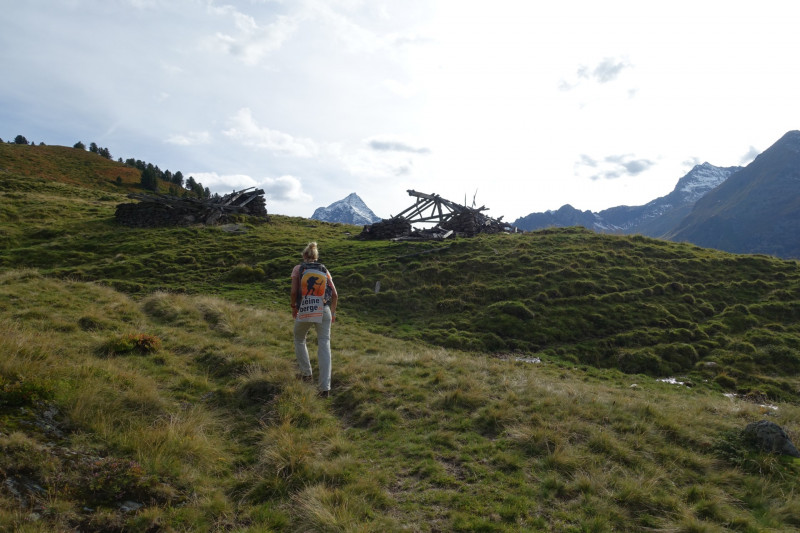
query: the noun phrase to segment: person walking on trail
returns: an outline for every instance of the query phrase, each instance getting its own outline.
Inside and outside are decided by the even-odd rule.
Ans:
[[[330,338],[331,326],[335,319],[335,314],[338,301],[338,295],[330,273],[324,265],[318,262],[319,254],[316,242],[310,242],[302,252],[302,262],[293,268],[291,276],[291,304],[294,321],[294,347],[301,378],[308,381],[312,380],[312,371],[306,341],[307,335],[312,326],[316,329],[318,346],[317,353],[319,369],[318,387],[320,396],[328,397],[331,386],[331,359]]]

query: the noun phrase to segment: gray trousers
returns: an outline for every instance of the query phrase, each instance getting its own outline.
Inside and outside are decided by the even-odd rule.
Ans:
[[[300,372],[304,376],[312,376],[312,371],[306,341],[307,335],[312,326],[316,328],[318,347],[317,353],[319,369],[319,389],[324,392],[331,389],[331,359],[330,336],[332,317],[330,306],[324,306],[322,323],[310,322],[302,322],[295,320],[294,327],[294,343],[295,353]]]

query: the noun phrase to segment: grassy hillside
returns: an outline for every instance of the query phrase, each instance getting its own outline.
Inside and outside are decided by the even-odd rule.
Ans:
[[[798,399],[800,280],[797,263],[760,256],[739,256],[639,237],[604,236],[572,229],[429,243],[360,242],[352,238],[359,228],[279,216],[266,223],[242,219],[237,226],[148,229],[119,228],[113,221],[114,205],[126,200],[113,171],[126,168],[96,156],[65,148],[0,145],[0,479],[0,525],[23,531],[400,531],[785,531],[799,528],[798,461],[757,452],[739,433],[746,424],[768,416],[799,440]],[[315,238],[342,294],[334,335],[334,393],[330,401],[315,397],[313,386],[295,380],[287,299],[288,274],[304,243]],[[90,163],[73,174],[72,153]],[[663,383],[655,377],[676,377],[692,386]],[[92,163],[111,169],[105,179]]]
[[[717,394],[609,372],[475,356],[388,339],[348,324],[335,325],[334,395],[330,401],[316,398],[313,387],[294,378],[289,323],[284,314],[204,296],[155,293],[138,300],[96,284],[56,280],[28,270],[14,270],[0,277],[0,337],[2,389],[0,396],[0,473],[16,491],[0,491],[0,523],[31,531],[77,528],[83,531],[226,530],[249,531],[517,531],[638,531],[645,528],[680,531],[783,531],[800,526],[800,500],[796,499],[798,464],[752,451],[737,434],[745,423],[766,416],[794,431],[800,411],[795,405],[779,404],[777,411]],[[121,502],[144,506],[134,511],[119,510]]]
[[[342,296],[341,319],[360,323],[370,331],[444,347],[503,355],[517,354],[664,377],[681,375],[699,384],[707,381],[731,392],[789,400],[797,399],[800,350],[800,264],[762,256],[741,256],[637,236],[608,236],[574,228],[438,242],[413,243],[363,242],[352,238],[360,228],[278,216],[270,224],[244,220],[238,227],[199,227],[146,230],[118,227],[113,218],[114,207],[126,197],[93,187],[81,187],[7,171],[0,184],[5,198],[0,223],[5,245],[0,261],[3,268],[36,268],[46,275],[104,283],[129,294],[144,295],[157,290],[219,295],[238,302],[286,310],[288,275],[305,241],[319,240],[324,262],[331,268]],[[6,166],[3,150],[38,152],[42,147],[0,145],[0,167]],[[80,157],[91,156],[102,165],[119,165],[79,151]]]

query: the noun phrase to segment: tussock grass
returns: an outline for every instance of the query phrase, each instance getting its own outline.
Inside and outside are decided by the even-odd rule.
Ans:
[[[314,387],[296,380],[286,315],[208,298],[158,292],[137,302],[104,287],[78,282],[65,283],[28,271],[5,274],[5,294],[25,294],[28,298],[0,316],[4,357],[0,372],[6,381],[22,376],[53,394],[20,410],[4,408],[0,444],[6,451],[5,476],[17,480],[22,473],[47,487],[49,498],[33,498],[50,527],[147,529],[157,522],[196,531],[212,529],[345,531],[410,530],[672,530],[779,529],[793,526],[798,465],[752,451],[736,436],[746,422],[764,416],[758,405],[702,389],[677,388],[639,375],[633,379],[621,373],[462,354],[370,334],[356,325],[336,324],[334,332],[334,395],[329,401],[316,398]],[[103,342],[106,332],[78,328],[36,333],[37,307],[66,301],[60,320],[73,323],[86,316],[109,316],[102,308],[117,309],[108,324],[114,332],[129,329],[129,319],[164,340],[159,352],[143,356],[104,358],[91,347]],[[130,469],[120,490],[140,499],[145,508],[129,516],[115,509],[115,504],[87,500],[84,492],[67,490],[54,471],[85,472],[53,450],[71,450],[88,465],[105,456]],[[44,430],[9,430],[49,409],[58,434]],[[213,351],[240,362],[214,374],[201,359]],[[775,419],[794,434],[798,407],[780,403]],[[234,317],[236,326],[227,332],[207,317],[209,311]],[[29,515],[5,512],[4,518],[23,527]],[[282,332],[284,336],[268,340],[264,332]]]
[[[755,451],[740,435],[746,423],[765,418],[776,421],[798,442],[799,275],[797,262],[728,254],[640,237],[604,236],[573,228],[436,243],[357,242],[344,234],[358,228],[276,216],[266,225],[243,220],[244,234],[203,227],[138,230],[115,226],[112,212],[132,183],[117,186],[114,162],[72,158],[72,150],[48,150],[0,145],[0,376],[0,524],[21,531],[785,531],[797,529],[799,462]],[[288,305],[288,273],[308,240],[317,240],[342,296],[333,335],[333,397],[323,401],[312,386],[296,379]],[[109,349],[130,338],[156,340],[148,350]],[[656,381],[660,376],[679,377],[685,387]],[[119,509],[124,500],[143,505],[133,512]]]

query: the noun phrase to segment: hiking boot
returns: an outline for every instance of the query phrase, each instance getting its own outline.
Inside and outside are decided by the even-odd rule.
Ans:
[[[313,380],[313,375],[305,375],[299,374],[298,373],[297,378],[304,382],[312,382]]]
[[[330,391],[328,390],[323,390],[325,391],[320,391],[318,392],[318,396],[324,399],[330,398],[329,397],[330,395]]]

